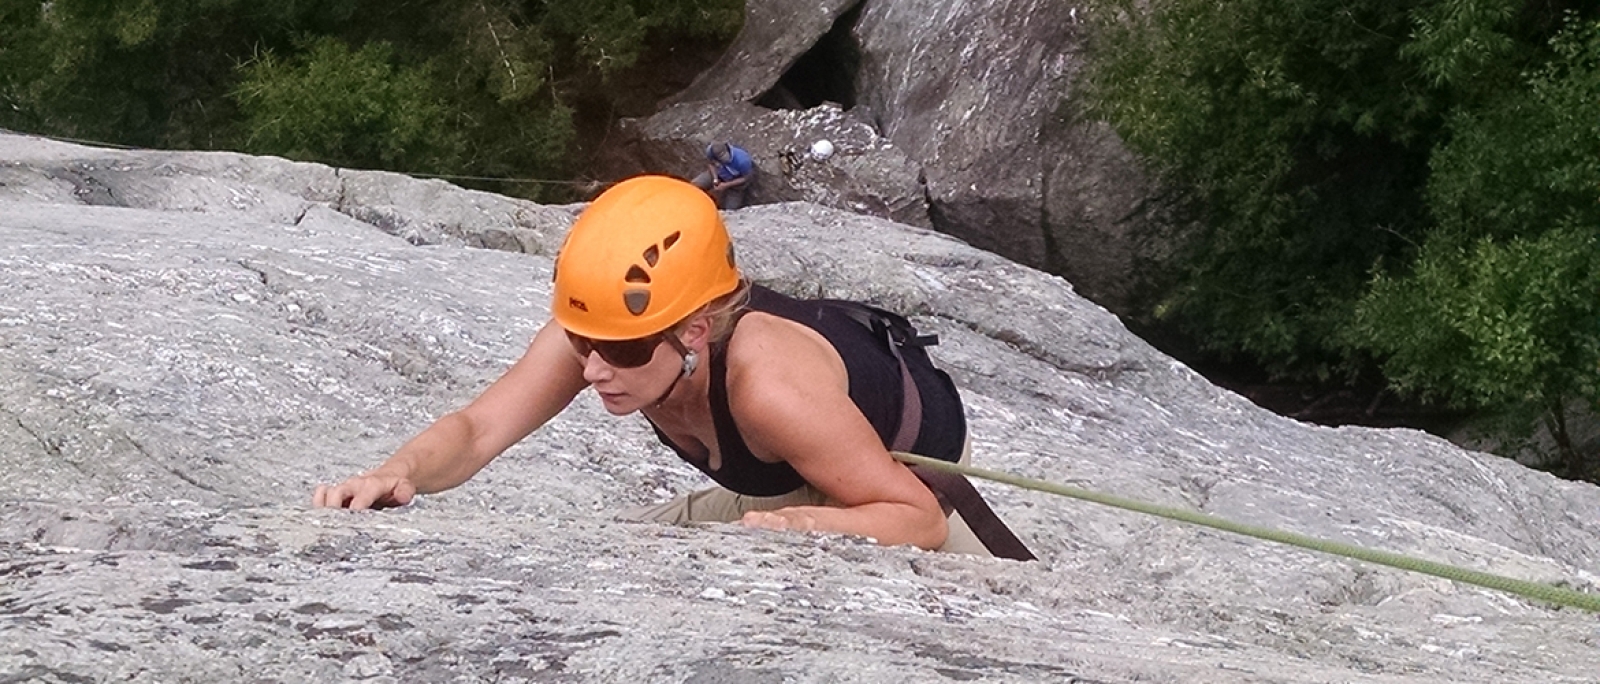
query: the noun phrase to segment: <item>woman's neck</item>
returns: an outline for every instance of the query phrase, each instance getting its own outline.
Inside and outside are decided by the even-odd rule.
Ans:
[[[657,402],[641,410],[653,422],[660,426],[692,431],[695,425],[710,424],[710,412],[708,396],[710,369],[703,364],[687,376],[679,375],[670,387]]]

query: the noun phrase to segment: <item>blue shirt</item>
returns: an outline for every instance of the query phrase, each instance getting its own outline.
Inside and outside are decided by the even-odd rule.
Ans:
[[[730,161],[726,163],[717,163],[716,172],[718,182],[726,182],[747,176],[753,171],[753,161],[748,153],[740,147],[729,144]]]

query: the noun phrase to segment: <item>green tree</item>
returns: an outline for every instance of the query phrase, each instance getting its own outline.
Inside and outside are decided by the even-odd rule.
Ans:
[[[0,110],[0,127],[150,147],[209,148],[226,146],[234,111],[225,94],[235,85],[235,65],[260,49],[291,49],[294,36],[309,26],[330,25],[349,20],[357,6],[354,0],[332,0],[322,3],[288,0],[49,0],[0,0],[0,98],[7,106]]]
[[[434,90],[424,67],[396,67],[391,45],[375,42],[353,51],[336,38],[318,38],[294,59],[283,61],[267,50],[242,66],[243,82],[234,92],[242,117],[244,151],[323,161],[340,166],[378,165],[389,168],[459,169],[463,150],[460,137],[449,125],[449,108]]]
[[[1153,315],[1178,327],[1221,357],[1244,355],[1283,378],[1327,378],[1379,369],[1401,391],[1474,409],[1503,413],[1542,411],[1570,461],[1574,457],[1559,408],[1572,398],[1594,402],[1596,317],[1593,243],[1600,224],[1600,106],[1595,23],[1600,7],[1575,0],[1100,0],[1085,89],[1090,111],[1109,123],[1187,201],[1200,228],[1183,247]]]
[[[1184,190],[1203,229],[1181,254],[1177,277],[1154,310],[1221,356],[1243,354],[1282,376],[1323,378],[1349,368],[1355,351],[1339,341],[1375,259],[1401,250],[1420,233],[1425,217],[1421,195],[1429,144],[1442,122],[1437,98],[1421,87],[1417,69],[1399,58],[1416,0],[1243,0],[1221,3],[1192,0],[1152,0],[1145,9],[1135,2],[1107,2],[1098,7],[1094,55],[1085,90],[1093,112],[1106,120],[1173,185]]]
[[[743,20],[739,0],[600,0],[568,4],[528,0],[325,0],[0,0],[0,127],[143,146],[171,148],[239,148],[325,162],[410,171],[498,176],[566,177],[574,173],[575,97],[599,103],[601,115],[610,115],[606,102],[637,97],[632,89],[614,85],[653,45],[732,38]]]
[[[1457,112],[1450,121],[1451,138],[1435,153],[1427,193],[1436,224],[1415,263],[1401,275],[1379,274],[1358,308],[1356,338],[1385,358],[1384,371],[1398,389],[1459,406],[1509,416],[1540,415],[1558,447],[1558,470],[1571,477],[1600,477],[1600,463],[1577,450],[1567,429],[1567,407],[1578,400],[1600,413],[1600,235],[1600,21],[1571,19],[1553,42],[1554,59],[1526,76],[1521,87],[1500,92],[1485,107]]]

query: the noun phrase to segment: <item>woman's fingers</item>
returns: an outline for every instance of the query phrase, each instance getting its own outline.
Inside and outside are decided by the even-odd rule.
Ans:
[[[351,478],[335,486],[320,485],[313,491],[313,507],[346,508],[353,510],[402,506],[410,503],[416,492],[415,486],[405,479],[364,475]]]
[[[780,530],[815,531],[816,527],[816,522],[814,517],[803,511],[791,509],[779,509],[771,511],[749,511],[742,517],[741,522],[744,526],[761,529]]]

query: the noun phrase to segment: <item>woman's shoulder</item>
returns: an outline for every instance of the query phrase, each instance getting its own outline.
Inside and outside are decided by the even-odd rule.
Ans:
[[[735,354],[759,357],[766,354],[773,348],[780,348],[806,341],[810,330],[805,326],[778,314],[759,310],[749,310],[740,317],[727,342],[730,357]]]
[[[820,380],[836,373],[842,376],[843,362],[828,340],[811,328],[782,316],[760,311],[751,311],[742,317],[728,341],[726,355],[730,380],[779,378],[791,381],[821,375]]]

